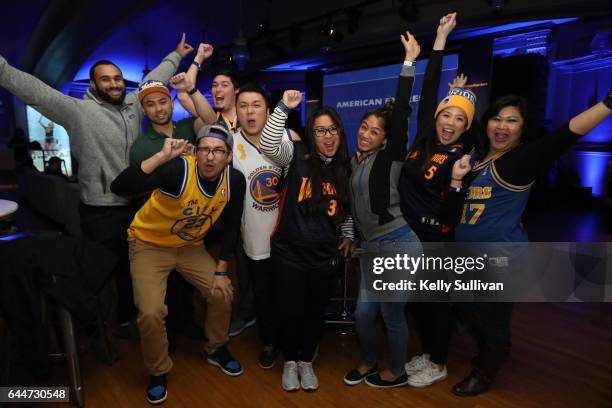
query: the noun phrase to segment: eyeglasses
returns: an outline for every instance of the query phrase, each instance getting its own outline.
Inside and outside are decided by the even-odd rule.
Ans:
[[[228,153],[228,151],[224,149],[220,148],[213,148],[213,149],[206,147],[199,147],[196,149],[198,153],[203,153],[207,157],[212,153],[215,158],[224,156],[224,155]]]
[[[328,132],[331,136],[335,136],[338,135],[338,128],[335,126],[328,127],[330,128],[320,127],[314,128],[314,133],[316,137],[320,137],[321,138],[325,136]]]

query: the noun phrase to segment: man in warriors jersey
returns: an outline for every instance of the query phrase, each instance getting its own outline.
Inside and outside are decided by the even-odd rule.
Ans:
[[[123,171],[110,186],[114,193],[125,196],[154,190],[151,197],[137,213],[128,230],[131,270],[135,302],[139,310],[138,322],[145,365],[151,376],[147,392],[147,400],[154,404],[163,402],[167,398],[166,375],[172,368],[172,361],[168,355],[167,337],[164,322],[167,312],[164,300],[167,277],[174,268],[200,291],[207,303],[207,311],[204,324],[207,337],[205,348],[208,355],[208,362],[219,367],[226,375],[235,376],[242,374],[242,366],[230,354],[226,347],[233,292],[231,283],[227,276],[228,262],[236,244],[242,212],[245,187],[244,176],[229,166],[232,156],[232,135],[220,126],[206,126],[198,132],[196,156],[179,157],[186,144],[186,140],[166,139],[162,150],[144,161]],[[224,220],[225,228],[218,262],[214,260],[203,246],[203,239],[218,219]]]
[[[247,259],[248,273],[254,291],[255,309],[260,337],[264,347],[258,361],[262,368],[269,368],[273,366],[277,355],[278,335],[276,304],[273,286],[273,269],[270,257],[270,236],[277,220],[279,204],[278,184],[282,178],[282,167],[263,155],[260,149],[260,138],[268,116],[268,102],[265,93],[258,86],[246,85],[240,91],[237,98],[238,120],[245,125],[234,135],[235,154],[233,160],[234,167],[242,172],[246,179],[246,188],[242,227],[242,238]],[[290,144],[298,137],[295,133],[286,128],[281,143]]]

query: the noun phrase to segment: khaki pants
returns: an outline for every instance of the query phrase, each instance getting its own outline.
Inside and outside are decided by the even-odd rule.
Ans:
[[[142,352],[145,366],[151,375],[161,375],[169,372],[172,367],[172,361],[168,354],[168,342],[165,324],[167,313],[167,307],[164,302],[166,291],[167,278],[172,270],[176,270],[201,293],[207,304],[207,310],[204,322],[206,338],[205,351],[210,354],[229,341],[228,334],[232,303],[225,301],[220,289],[211,294],[216,263],[202,245],[188,246],[177,248],[164,248],[136,240],[129,242],[129,254],[135,304],[139,311],[138,318]]]

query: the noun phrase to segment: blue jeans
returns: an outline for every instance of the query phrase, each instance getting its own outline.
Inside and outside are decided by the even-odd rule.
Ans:
[[[408,329],[405,314],[405,308],[406,302],[367,302],[363,300],[365,291],[363,275],[364,271],[362,269],[362,276],[355,314],[357,332],[362,350],[362,362],[370,367],[378,362],[378,340],[377,319],[380,311],[386,328],[388,343],[388,363],[387,368],[395,375],[404,374],[408,341]],[[403,242],[419,242],[417,235],[411,231],[393,241],[381,241],[377,243],[380,253],[390,252],[401,252]],[[407,248],[405,252],[411,252]],[[365,245],[369,246],[370,242]]]

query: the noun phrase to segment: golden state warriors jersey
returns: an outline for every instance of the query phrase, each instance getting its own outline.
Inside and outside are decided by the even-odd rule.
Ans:
[[[230,169],[227,165],[222,172],[215,191],[213,195],[209,195],[204,189],[197,174],[197,168],[195,156],[183,157],[184,170],[180,193],[177,195],[158,189],[153,192],[150,198],[137,213],[128,230],[128,240],[138,240],[163,247],[177,247],[201,244],[202,240],[219,217],[230,199]]]
[[[476,165],[472,170],[478,174],[472,183],[465,201],[462,217],[455,230],[455,237],[457,241],[472,242],[528,242],[527,234],[522,225],[521,218],[528,201],[532,183],[523,186],[519,186],[508,183],[499,176],[495,167],[495,160],[501,156],[497,156],[492,159]]]

